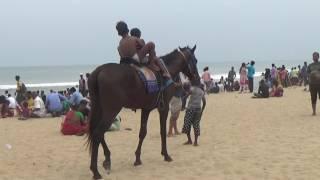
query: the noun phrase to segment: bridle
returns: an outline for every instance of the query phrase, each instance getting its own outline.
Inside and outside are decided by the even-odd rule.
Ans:
[[[184,55],[184,51],[183,53],[179,48],[178,51],[183,58],[182,58],[185,62],[187,65],[189,70],[194,77],[195,78],[196,77],[192,68],[188,60],[187,59],[185,53]]]

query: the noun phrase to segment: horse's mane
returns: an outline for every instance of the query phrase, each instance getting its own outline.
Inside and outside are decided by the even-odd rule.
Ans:
[[[163,58],[164,63],[167,65],[169,65],[170,64],[172,60],[176,59],[176,57],[178,54],[178,49],[174,49],[173,51],[165,55],[160,57],[162,60]],[[185,48],[180,48],[181,50],[182,51],[189,48],[190,47],[183,47]]]
[[[177,55],[178,50],[176,48],[175,50],[165,55],[160,57],[165,63],[165,64],[169,64],[170,62],[170,60],[175,59],[175,58]]]

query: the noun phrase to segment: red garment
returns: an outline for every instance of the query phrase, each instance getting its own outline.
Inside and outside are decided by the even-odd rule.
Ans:
[[[79,118],[74,111],[69,111],[66,115],[65,119],[64,120],[61,124],[61,130],[62,134],[67,135],[76,135],[81,134],[87,132],[88,126],[87,124],[81,124],[80,120],[80,116]],[[74,123],[70,123],[70,121],[74,121],[75,120],[79,120],[79,122],[78,124]]]

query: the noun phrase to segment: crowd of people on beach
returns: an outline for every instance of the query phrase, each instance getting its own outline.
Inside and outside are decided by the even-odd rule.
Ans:
[[[265,71],[261,74],[258,91],[254,93],[254,97],[269,97],[269,95],[272,97],[279,97],[283,96],[283,88],[294,86],[304,86],[307,92],[308,78],[307,68],[308,66],[306,61],[303,66],[292,67],[290,71],[283,65],[277,68],[275,64],[271,64],[271,68],[266,68]],[[248,92],[253,93],[254,89],[255,61],[251,61],[250,63],[242,63],[239,69],[238,73],[240,77],[237,77],[237,74],[232,66],[227,77],[220,76],[222,77],[216,81],[212,78],[212,75],[209,71],[209,67],[204,67],[202,75],[202,81],[205,86],[206,92],[208,94],[213,93],[226,92],[239,91],[239,93],[246,93]],[[262,95],[262,91],[266,92]]]
[[[47,94],[43,90],[29,91],[24,83],[20,80],[20,76],[15,76],[17,87],[14,95],[10,94],[8,90],[5,91],[5,94],[0,96],[0,104],[1,116],[2,118],[11,117],[18,117],[19,120],[26,120],[34,118],[39,118],[58,117],[63,116],[64,118],[61,127],[61,132],[65,135],[82,135],[87,132],[88,124],[88,117],[90,109],[90,101],[88,87],[88,79],[90,75],[88,72],[85,79],[82,74],[80,74],[79,85],[75,87],[68,88],[61,91],[50,90]],[[119,124],[120,117],[116,117],[115,124]],[[114,129],[119,129],[119,125],[111,127]]]
[[[83,81],[83,89],[80,93],[81,88],[81,84],[79,84],[79,90],[74,87],[68,88],[65,90],[57,92],[53,90],[46,94],[43,90],[29,91],[24,83],[20,79],[20,75],[15,77],[17,86],[15,96],[11,95],[7,90],[4,95],[0,96],[1,102],[1,114],[2,118],[11,117],[17,116],[19,120],[27,120],[33,118],[58,117],[64,115],[66,116],[62,124],[61,129],[62,134],[85,134],[87,127],[87,119],[90,108],[89,105],[89,100],[87,97],[88,93],[85,89],[86,85],[86,81]],[[80,80],[81,82],[83,78],[81,74]]]

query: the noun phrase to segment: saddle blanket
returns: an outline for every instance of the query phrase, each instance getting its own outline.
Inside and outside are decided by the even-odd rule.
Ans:
[[[132,59],[130,58],[126,58],[128,59],[123,59],[121,62],[121,64],[130,64],[135,68],[138,73],[139,77],[142,81],[144,83],[147,94],[151,94],[158,93],[161,89],[161,91],[173,83],[173,81],[171,80],[163,82],[165,83],[160,83],[161,81],[157,79],[157,77],[153,71],[145,65],[137,63],[136,60],[134,63]],[[158,77],[159,79],[162,77]]]
[[[148,94],[151,94],[159,92],[160,88],[158,81],[155,75],[149,68],[145,67],[134,67],[136,68],[140,78],[143,82],[145,86],[146,90]]]

